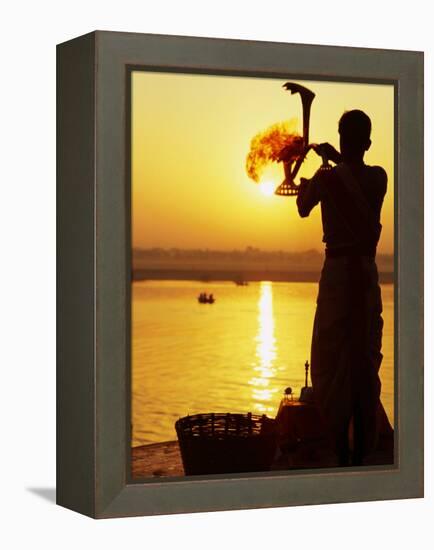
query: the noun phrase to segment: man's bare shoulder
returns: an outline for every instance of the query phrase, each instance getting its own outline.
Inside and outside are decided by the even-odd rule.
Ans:
[[[384,168],[380,166],[376,165],[368,167],[372,175],[377,178],[378,181],[387,183],[387,174]]]
[[[388,182],[387,174],[384,168],[375,164],[374,166],[368,166],[371,181],[373,181],[378,189],[385,193],[387,188],[387,180]]]

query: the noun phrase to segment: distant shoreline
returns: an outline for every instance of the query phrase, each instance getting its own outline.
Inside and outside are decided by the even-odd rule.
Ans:
[[[324,260],[324,252],[313,249],[302,252],[270,251],[265,251],[249,246],[242,250],[180,249],[176,248],[165,249],[161,248],[143,249],[134,248],[132,261],[133,275],[133,281],[154,280],[188,280],[204,282],[219,281],[248,282],[270,281],[277,282],[304,282],[317,283],[319,279]],[[394,282],[394,259],[392,254],[377,254],[376,262],[380,276],[380,282],[385,284]]]
[[[298,271],[294,270],[288,271],[247,270],[242,272],[239,270],[234,271],[226,270],[216,270],[204,269],[199,271],[195,269],[134,269],[132,275],[133,282],[137,281],[154,280],[187,280],[196,281],[204,283],[216,281],[243,282],[258,282],[262,281],[283,282],[318,282],[319,280],[321,271]],[[379,272],[380,283],[385,284],[394,284],[394,272]]]

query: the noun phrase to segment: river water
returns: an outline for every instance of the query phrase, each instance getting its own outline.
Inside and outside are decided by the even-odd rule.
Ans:
[[[304,382],[304,362],[310,355],[310,343],[317,291],[317,283],[263,282],[251,283],[247,286],[237,286],[232,282],[202,283],[198,281],[142,281],[132,283],[132,446],[177,439],[174,424],[177,419],[188,414],[215,412],[253,412],[275,416],[284,389],[291,385],[297,397]],[[382,285],[384,328],[382,350],[384,357],[380,373],[382,384],[382,401],[390,421],[394,420],[393,401],[394,386],[393,365],[393,285]],[[213,293],[217,301],[213,304],[199,304],[196,298],[200,292]]]

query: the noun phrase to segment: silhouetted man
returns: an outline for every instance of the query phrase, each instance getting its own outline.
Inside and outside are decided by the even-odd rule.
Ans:
[[[377,421],[380,404],[380,382],[378,374],[382,358],[381,347],[383,321],[381,316],[382,306],[375,256],[381,230],[380,213],[387,186],[387,177],[383,168],[364,164],[364,154],[370,147],[371,120],[360,109],[343,113],[339,123],[340,153],[327,143],[314,148],[318,154],[325,154],[337,166],[322,167],[311,180],[302,180],[297,200],[300,217],[307,217],[316,204],[321,203],[321,209],[325,247],[325,260],[320,280],[312,339],[311,360],[311,374],[315,399],[333,439],[341,465],[362,464],[366,456],[375,448],[378,428]],[[349,445],[349,428],[351,421],[354,429],[354,447],[351,461]]]

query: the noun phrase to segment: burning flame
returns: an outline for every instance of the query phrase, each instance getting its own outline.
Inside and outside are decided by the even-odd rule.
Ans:
[[[291,120],[274,124],[262,132],[253,137],[251,141],[250,148],[246,161],[246,170],[248,175],[253,181],[258,182],[264,169],[269,163],[274,162],[286,161],[291,162],[295,160],[303,151],[303,139],[295,130],[295,125],[296,121]]]

